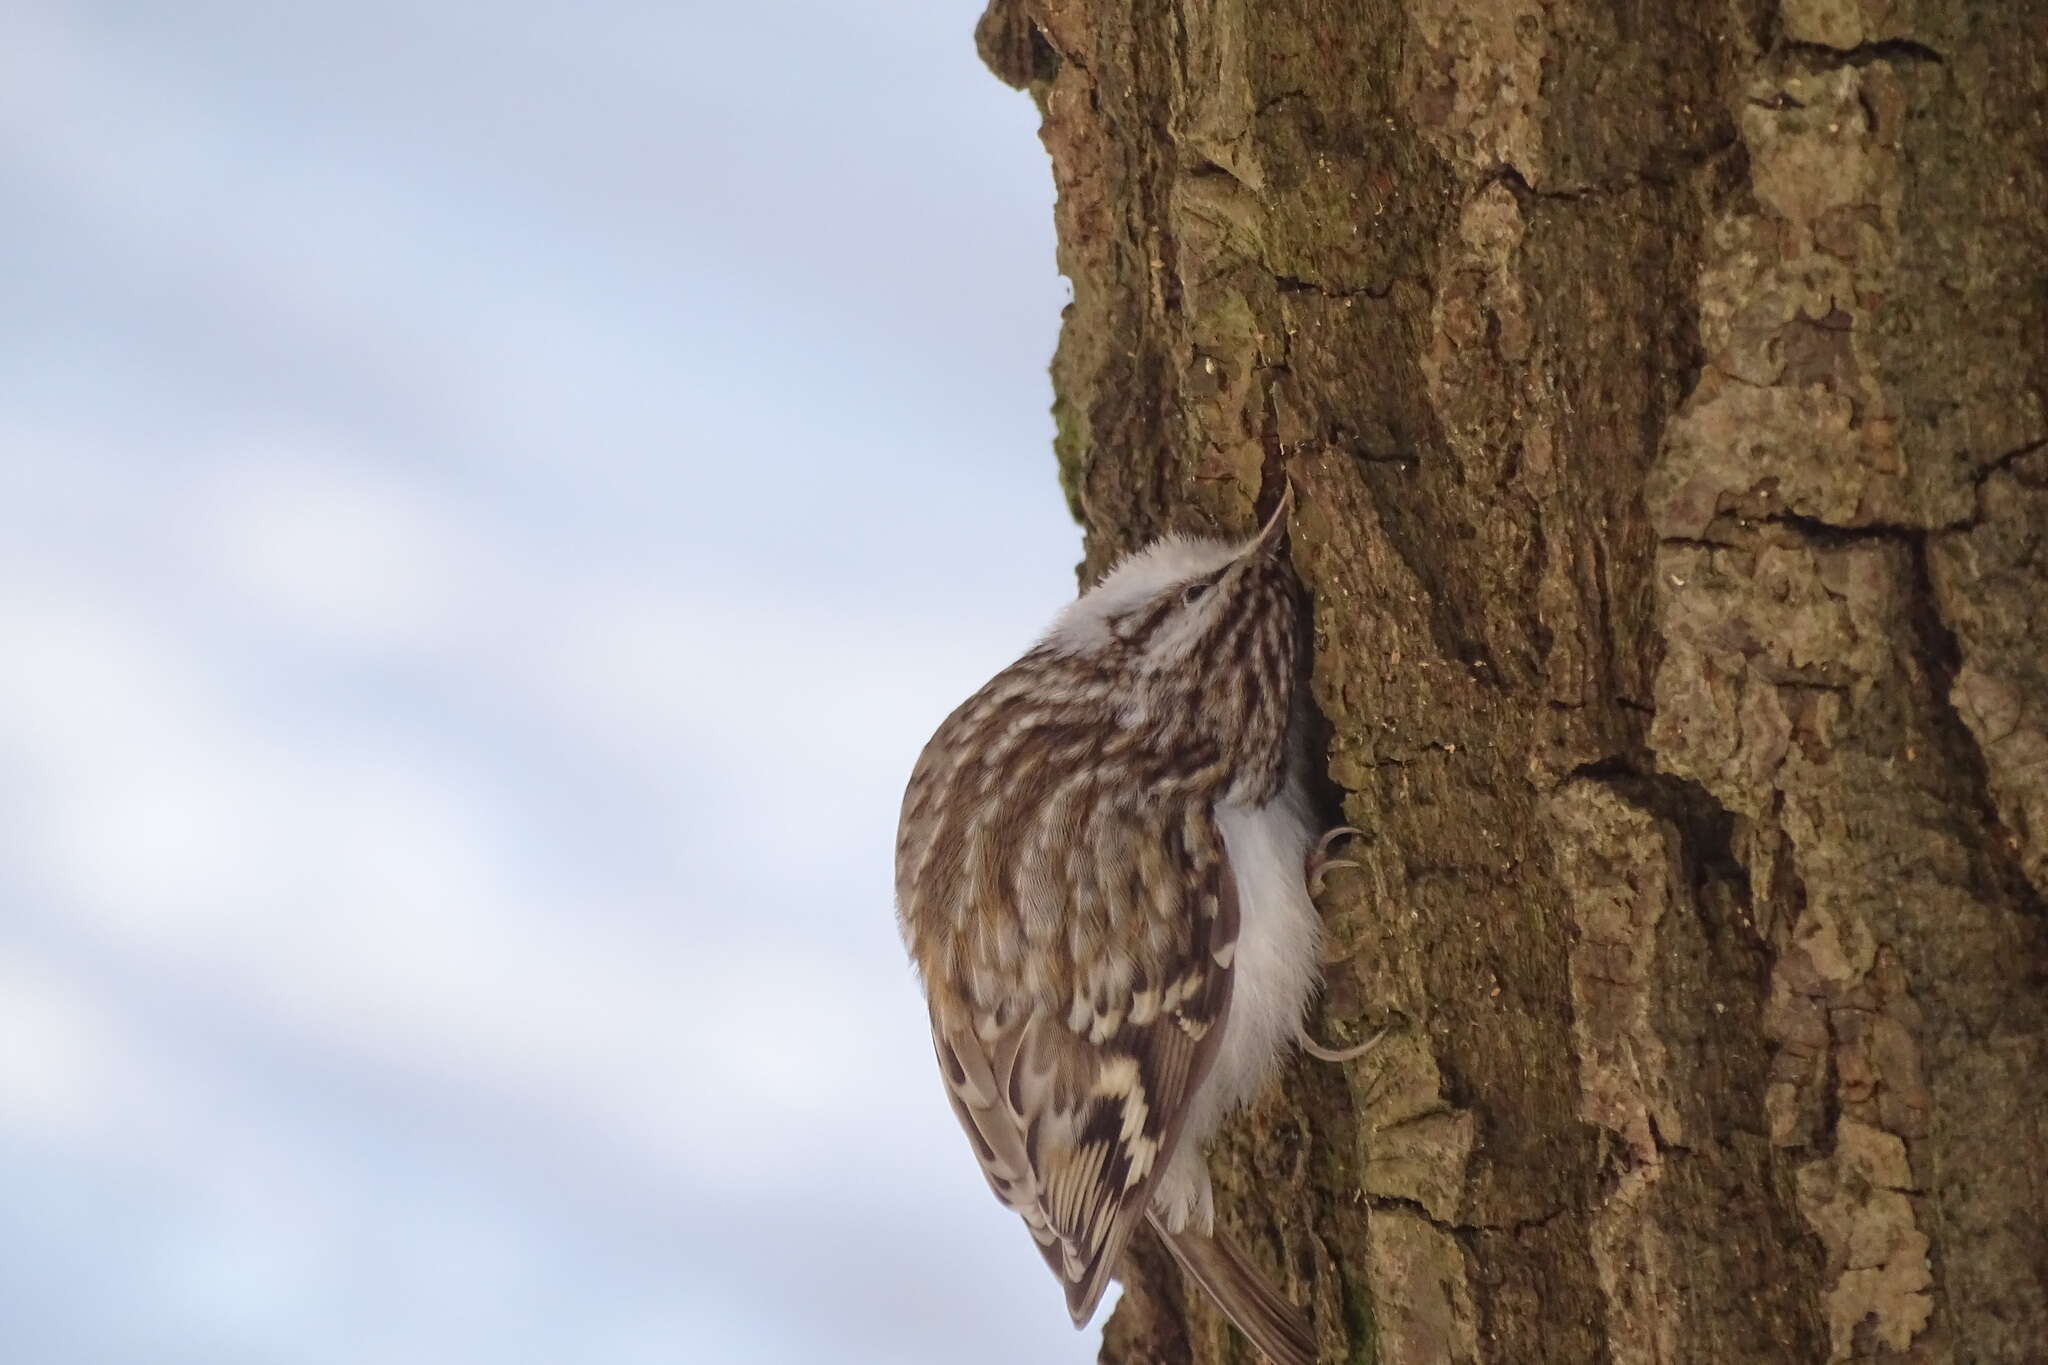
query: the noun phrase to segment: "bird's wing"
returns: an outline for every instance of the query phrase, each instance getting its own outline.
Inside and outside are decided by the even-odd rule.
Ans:
[[[1210,1067],[1229,1007],[1239,913],[1227,853],[1206,809],[1167,827],[1125,828],[1120,836],[1165,841],[1157,856],[1117,860],[1120,865],[1173,869],[1174,887],[1164,890],[1106,864],[1090,889],[1112,922],[1156,926],[1143,945],[1097,972],[1057,1007],[1009,1002],[992,1009],[976,1009],[958,983],[928,982],[935,1047],[951,1101],[996,1195],[1023,1218],[1062,1285],[1077,1325],[1091,1316],[1126,1241],[1149,1207],[1151,1189],[1173,1156],[1188,1105]]]

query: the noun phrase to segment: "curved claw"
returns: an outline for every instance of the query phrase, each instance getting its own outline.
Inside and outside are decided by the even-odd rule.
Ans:
[[[1388,1029],[1383,1027],[1363,1043],[1347,1048],[1328,1048],[1319,1044],[1309,1036],[1305,1026],[1297,1033],[1297,1040],[1302,1049],[1310,1055],[1320,1060],[1339,1063],[1351,1061],[1363,1056],[1376,1046],[1387,1034]]]
[[[1340,838],[1351,836],[1363,837],[1363,831],[1355,827],[1345,826],[1330,830],[1319,839],[1305,862],[1305,878],[1312,896],[1321,894],[1327,872],[1335,868],[1359,868],[1360,864],[1352,860],[1331,858],[1328,853],[1330,846]]]
[[[1320,858],[1326,855],[1331,844],[1341,838],[1350,836],[1364,837],[1365,832],[1358,827],[1340,826],[1327,831],[1317,842],[1314,856]]]
[[[1323,858],[1314,862],[1308,871],[1307,884],[1312,896],[1321,894],[1326,876],[1330,870],[1340,868],[1358,868],[1363,866],[1356,861],[1347,859],[1331,859]]]

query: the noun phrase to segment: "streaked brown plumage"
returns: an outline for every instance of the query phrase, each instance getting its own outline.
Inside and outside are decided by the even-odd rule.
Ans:
[[[1041,642],[947,717],[921,755],[906,791],[896,856],[901,927],[926,988],[938,1058],[951,1101],[996,1195],[1023,1218],[1063,1286],[1076,1324],[1086,1323],[1135,1224],[1149,1217],[1181,1263],[1279,1365],[1309,1365],[1314,1351],[1304,1316],[1213,1234],[1203,1146],[1222,1115],[1262,1086],[1294,1037],[1317,978],[1318,924],[1302,883],[1302,858],[1314,832],[1301,782],[1296,689],[1299,590],[1281,549],[1290,495],[1247,544],[1171,538],[1140,552],[1066,610]]]

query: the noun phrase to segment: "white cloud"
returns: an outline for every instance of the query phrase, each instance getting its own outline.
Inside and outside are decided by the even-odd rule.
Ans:
[[[560,1359],[938,1361],[985,1323],[991,1361],[1084,1358],[1024,1237],[988,1198],[942,1100],[888,906],[889,829],[908,763],[943,712],[1025,643],[1012,555],[1071,553],[1040,447],[1053,289],[1042,217],[1027,230],[1032,284],[1008,292],[988,198],[1042,207],[1047,187],[1027,105],[975,69],[966,32],[836,30],[792,68],[887,85],[817,91],[917,140],[870,164],[818,139],[815,118],[747,121],[743,145],[678,111],[726,93],[677,85],[630,24],[611,48],[570,8],[495,12],[487,32],[446,13],[393,48],[357,8],[230,6],[160,20],[31,2],[0,55],[0,187],[25,208],[0,233],[35,268],[0,354],[10,385],[0,557],[0,1128],[40,1236],[73,1256],[33,1305],[43,1342],[90,1335],[94,1359]],[[794,211],[824,183],[789,166],[906,194],[919,260],[885,216],[820,239]],[[1017,160],[935,180],[926,171],[991,138],[929,117],[970,86],[1002,106]],[[947,621],[889,600],[949,561]],[[685,23],[719,51],[787,35]],[[885,66],[843,61],[846,41],[887,46]],[[734,193],[708,208],[694,190],[722,175]],[[1039,291],[1043,335],[1013,326]],[[1028,521],[1012,491],[1043,487]],[[927,72],[949,43],[959,70]]]
[[[245,435],[237,451],[212,464],[188,507],[176,517],[196,557],[213,569],[222,587],[268,613],[273,622],[341,646],[370,650],[422,647],[466,630],[462,614],[479,610],[487,599],[480,551],[447,507],[430,505],[416,481],[374,475],[365,462],[342,451],[320,449],[330,441],[303,431]]]
[[[720,776],[774,785],[789,805],[778,832],[802,836],[801,820],[820,801],[830,804],[840,783],[859,781],[863,800],[876,779],[900,787],[921,744],[954,705],[1031,642],[1017,623],[937,622],[884,611],[852,615],[839,604],[772,598],[730,582],[715,586],[700,578],[663,593],[620,582],[577,583],[577,605],[554,618],[558,632],[531,653],[538,680],[561,723],[623,755],[654,753],[659,762],[714,765]]]
[[[40,959],[18,944],[0,943],[0,1129],[47,1142],[71,1142],[105,1133],[123,1113],[139,1080],[116,1028],[93,995],[49,961]]]
[[[12,857],[97,940],[177,973],[338,1051],[566,1112],[590,1127],[614,1126],[724,1179],[758,1169],[770,1149],[798,1163],[807,1125],[842,1117],[887,1063],[874,1047],[877,1005],[901,1017],[910,985],[891,959],[893,1000],[851,974],[840,950],[808,941],[799,918],[773,924],[754,917],[781,896],[775,850],[800,848],[805,836],[751,792],[761,879],[746,901],[687,882],[674,888],[673,928],[650,940],[600,906],[555,903],[544,886],[525,885],[495,801],[468,776],[365,737],[271,736],[204,668],[188,641],[161,633],[118,605],[80,592],[35,599],[21,590],[0,614],[0,631],[20,646],[0,675],[0,738],[37,782],[35,830],[14,830]],[[860,762],[818,751],[764,717],[741,717],[767,774],[825,760],[831,774],[856,772]],[[812,914],[870,916],[877,944],[894,937],[880,872],[867,904],[812,907]],[[658,730],[659,715],[627,713],[625,734]],[[693,699],[657,691],[645,704],[689,706]],[[714,1094],[727,1110],[712,1122],[702,1106]]]

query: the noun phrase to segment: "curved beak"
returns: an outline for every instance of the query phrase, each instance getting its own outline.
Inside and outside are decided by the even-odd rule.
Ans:
[[[1294,497],[1291,480],[1283,481],[1282,495],[1264,526],[1246,546],[1240,557],[1246,559],[1271,555],[1285,538]]]

